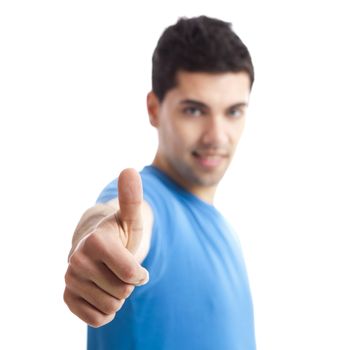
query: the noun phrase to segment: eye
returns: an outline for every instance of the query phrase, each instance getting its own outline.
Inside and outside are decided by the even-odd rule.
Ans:
[[[228,111],[228,113],[229,117],[234,118],[238,118],[242,116],[243,116],[244,112],[243,113],[242,109],[234,108]]]
[[[204,114],[204,110],[203,112],[200,108],[192,106],[190,106],[185,108],[184,107],[183,112],[184,114],[190,116],[200,116]]]

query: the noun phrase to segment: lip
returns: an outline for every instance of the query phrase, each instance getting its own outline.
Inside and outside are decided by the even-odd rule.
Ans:
[[[204,168],[208,169],[212,169],[218,167],[223,161],[226,156],[222,154],[214,153],[207,153],[193,152],[192,154],[198,163]]]

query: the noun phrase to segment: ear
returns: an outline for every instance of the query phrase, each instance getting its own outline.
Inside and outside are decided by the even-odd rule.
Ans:
[[[149,120],[152,126],[157,127],[158,127],[159,121],[159,116],[158,118],[159,113],[160,105],[158,97],[157,97],[153,91],[152,91],[147,94],[147,107],[149,118]]]

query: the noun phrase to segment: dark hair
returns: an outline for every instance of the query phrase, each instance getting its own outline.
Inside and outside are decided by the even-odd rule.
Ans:
[[[176,73],[181,70],[192,72],[208,72],[212,73],[229,72],[237,72],[244,71],[248,73],[252,85],[254,81],[254,69],[248,49],[234,32],[230,23],[204,16],[189,18],[182,17],[176,23],[165,30],[159,39],[152,58],[152,89],[160,101],[162,101],[167,91],[176,86]]]

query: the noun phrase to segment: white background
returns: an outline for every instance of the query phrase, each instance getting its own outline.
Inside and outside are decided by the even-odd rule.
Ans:
[[[257,345],[259,350],[350,349],[350,292],[349,273],[350,259],[348,237],[350,233],[349,106],[350,54],[348,37],[350,30],[346,1],[215,1],[208,5],[197,1],[172,2],[160,1],[126,2],[100,1],[1,1],[0,10],[0,130],[1,176],[0,186],[1,216],[0,256],[1,280],[0,298],[1,326],[0,349],[84,349],[86,341],[85,325],[69,312],[62,299],[67,255],[73,230],[83,211],[93,204],[101,189],[125,167],[141,168],[151,162],[156,146],[156,132],[148,125],[145,100],[151,81],[151,54],[163,29],[176,21],[178,17],[204,14],[229,21],[250,50],[255,64],[256,76],[246,130],[232,166],[219,189],[216,204],[231,220],[241,238],[250,278],[255,307]]]

